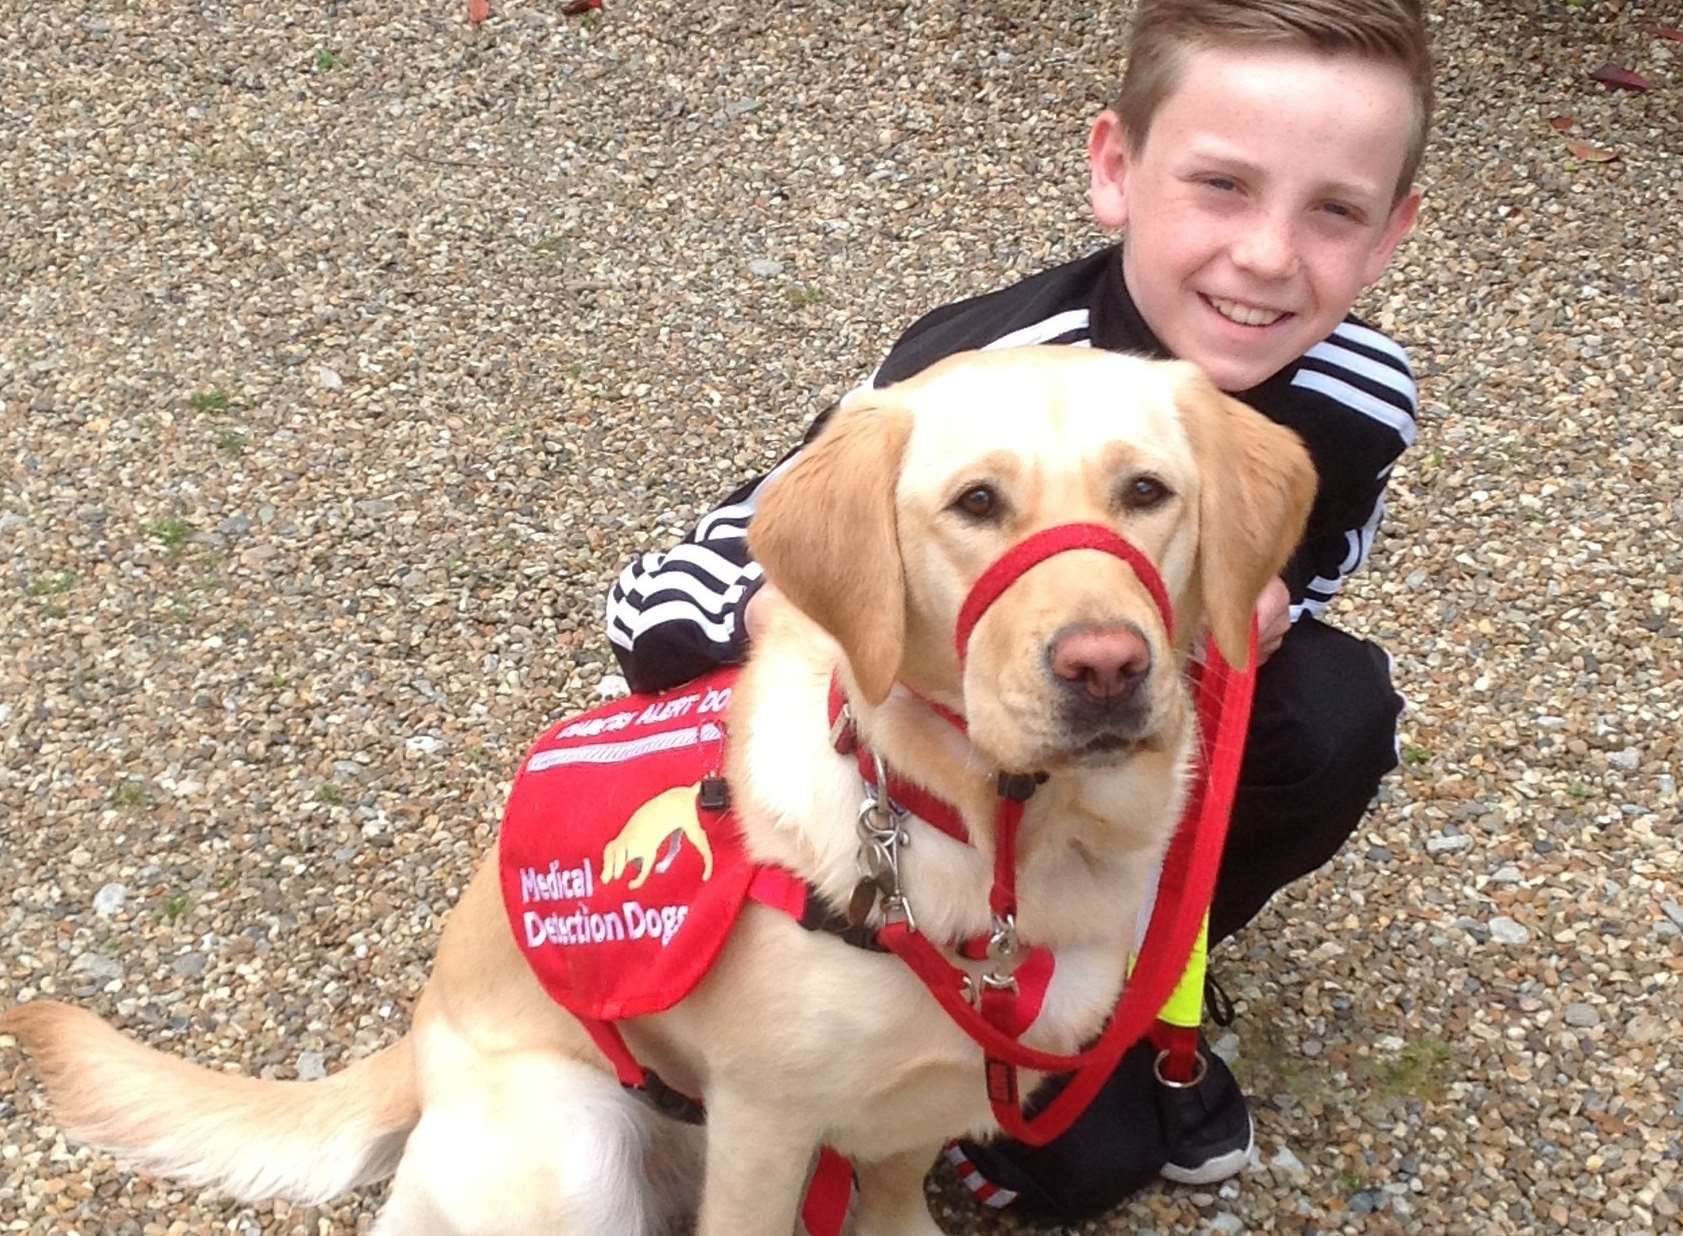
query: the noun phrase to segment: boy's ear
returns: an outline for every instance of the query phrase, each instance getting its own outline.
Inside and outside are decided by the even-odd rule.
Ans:
[[[1379,279],[1388,265],[1401,241],[1411,232],[1417,220],[1422,198],[1420,190],[1412,189],[1393,207],[1386,221],[1384,229],[1364,271],[1364,283],[1369,286]]]
[[[1128,219],[1125,185],[1130,163],[1126,134],[1120,117],[1108,108],[1101,111],[1093,121],[1088,144],[1090,182],[1089,195],[1091,208],[1095,219],[1102,228],[1113,231],[1123,229]]]
[[[911,425],[910,414],[875,391],[849,397],[817,438],[801,452],[786,472],[770,483],[749,525],[750,552],[764,567],[767,580],[841,645],[861,691],[873,705],[886,697],[900,669],[905,637],[905,587],[897,534],[896,497],[901,460]]]

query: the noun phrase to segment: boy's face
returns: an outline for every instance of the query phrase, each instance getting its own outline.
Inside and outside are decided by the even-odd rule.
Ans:
[[[1094,124],[1089,144],[1092,206],[1101,226],[1127,229],[1123,266],[1127,288],[1149,326],[1174,356],[1195,362],[1225,391],[1243,391],[1270,377],[1330,334],[1362,291],[1378,278],[1418,211],[1418,192],[1392,205],[1416,106],[1407,76],[1394,65],[1297,49],[1207,49],[1189,53],[1180,83],[1158,108],[1144,146],[1130,143],[1114,113],[1102,112]]]

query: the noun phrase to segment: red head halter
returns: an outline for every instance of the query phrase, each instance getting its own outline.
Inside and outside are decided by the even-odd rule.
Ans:
[[[1070,550],[1089,549],[1107,553],[1127,563],[1151,596],[1172,639],[1173,631],[1173,609],[1165,586],[1155,566],[1141,551],[1111,529],[1095,523],[1071,523],[1052,527],[1034,533],[1008,550],[985,571],[972,588],[960,610],[955,635],[956,650],[961,664],[966,660],[968,645],[975,626],[995,601],[1028,570],[1051,557]]]

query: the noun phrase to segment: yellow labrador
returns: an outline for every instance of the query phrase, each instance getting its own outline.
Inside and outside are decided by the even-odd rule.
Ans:
[[[1117,1002],[1138,908],[1181,809],[1195,723],[1183,670],[1204,631],[1240,666],[1255,598],[1295,546],[1313,492],[1314,470],[1296,437],[1215,390],[1193,367],[1071,348],[1026,348],[954,357],[907,383],[851,396],[819,439],[768,490],[750,536],[769,579],[789,598],[758,643],[730,703],[728,776],[748,853],[806,879],[832,906],[845,906],[858,880],[859,768],[831,747],[825,696],[838,669],[862,739],[894,769],[959,808],[973,841],[967,846],[912,820],[902,886],[926,938],[949,943],[988,931],[996,771],[1034,769],[1050,776],[1026,806],[1017,861],[1018,928],[1025,941],[1054,950],[1057,969],[1024,1043],[1067,1053],[1094,1037]],[[981,1053],[898,958],[853,948],[761,905],[747,905],[709,976],[676,1008],[622,1024],[627,1042],[676,1089],[705,1097],[705,1135],[661,1117],[624,1092],[580,1024],[544,994],[512,939],[493,860],[479,870],[449,921],[409,1033],[387,1049],[319,1082],[267,1082],[208,1071],[138,1045],[85,1011],[45,1001],[12,1009],[0,1023],[33,1053],[61,1127],[148,1170],[241,1195],[317,1202],[396,1172],[377,1230],[385,1236],[638,1236],[696,1220],[701,1236],[790,1236],[815,1149],[827,1144],[853,1159],[859,1183],[852,1228],[863,1236],[937,1236],[920,1183],[945,1140],[992,1131]],[[1027,570],[981,618],[962,661],[952,637],[966,593],[989,564],[1031,532],[1074,521],[1114,528],[1157,565],[1177,616],[1172,636],[1143,583],[1123,561],[1095,551],[1064,553]],[[943,720],[932,703],[967,719],[967,731]]]

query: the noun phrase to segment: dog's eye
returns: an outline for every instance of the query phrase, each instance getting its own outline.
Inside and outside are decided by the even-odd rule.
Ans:
[[[978,484],[964,490],[953,505],[956,510],[973,519],[980,521],[991,521],[997,517],[1002,507],[1002,501],[996,491],[990,485]]]
[[[1121,497],[1123,505],[1128,509],[1138,511],[1151,509],[1159,505],[1171,496],[1171,491],[1166,484],[1157,477],[1147,474],[1142,474],[1133,478],[1125,484]]]

